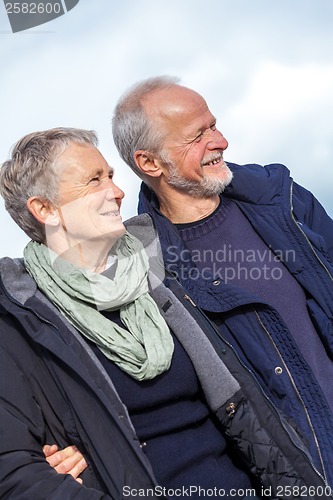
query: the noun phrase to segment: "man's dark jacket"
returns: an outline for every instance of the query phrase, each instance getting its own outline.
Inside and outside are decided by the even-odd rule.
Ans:
[[[227,284],[213,276],[209,279],[201,277],[189,253],[176,228],[159,210],[158,200],[150,188],[142,184],[139,203],[139,213],[149,213],[159,234],[166,268],[170,270],[187,291],[193,303],[212,317],[216,318],[220,332],[231,345],[245,365],[254,372],[263,389],[275,406],[283,410],[298,426],[307,437],[313,459],[332,487],[333,483],[333,418],[327,403],[311,371],[301,355],[290,333],[277,311],[253,295],[231,284]],[[333,222],[310,192],[293,182],[288,169],[279,163],[263,167],[259,165],[239,165],[228,163],[234,175],[232,182],[222,195],[234,200],[257,233],[284,263],[305,291],[309,314],[330,358],[333,357]]]
[[[138,496],[161,497],[150,465],[141,448],[125,407],[119,398],[112,382],[84,340],[36,287],[34,280],[27,274],[21,261],[4,258],[0,263],[0,499],[40,500],[131,498]],[[291,426],[269,401],[254,378],[199,310],[189,314],[187,295],[177,281],[168,278],[162,283],[164,275],[157,259],[152,257],[151,292],[167,322],[179,339],[191,359],[211,409],[221,421],[221,426],[234,450],[235,456],[264,488],[272,488],[272,497],[289,498],[292,491],[303,491],[305,498],[314,498],[319,490],[322,498],[331,498],[322,477],[313,467],[305,445]],[[87,459],[89,466],[82,476],[83,486],[67,475],[57,474],[47,463],[42,452],[42,445],[55,442],[59,447],[75,444]],[[144,234],[151,221],[148,215],[134,220],[131,229],[139,236]],[[146,247],[154,256],[154,242],[149,240]]]

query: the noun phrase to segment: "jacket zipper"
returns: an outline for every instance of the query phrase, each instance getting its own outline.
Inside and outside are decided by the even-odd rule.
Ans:
[[[294,445],[305,457],[310,463],[313,469],[316,473],[324,482],[327,487],[329,487],[326,476],[325,472],[325,468],[323,467],[324,476],[318,470],[314,464],[311,456],[303,451],[295,441],[284,424],[281,420],[280,415],[275,406],[270,400],[263,390],[255,375],[249,368],[245,366],[241,359],[239,357],[237,353],[228,341],[224,339],[220,332],[204,313],[201,309],[195,302],[188,294],[184,294],[183,296],[185,300],[189,302],[199,312],[201,316],[204,320],[214,331],[218,336],[232,351],[241,365],[252,377],[264,398],[269,404],[272,408],[278,418],[281,425],[287,433],[291,441]],[[308,416],[308,413],[288,369],[286,368],[287,372],[290,377],[298,395],[306,411],[307,418],[308,418],[310,423],[311,429],[314,435],[316,444],[318,447],[319,454],[322,465],[323,466],[322,457],[320,451],[316,435],[315,435],[311,421]],[[272,340],[272,342],[276,350],[277,348]],[[265,330],[264,324],[263,326],[260,320],[260,323]],[[283,362],[283,363],[285,367],[285,363]]]
[[[326,272],[329,278],[333,281],[333,278],[330,272],[325,265],[319,256],[311,242],[298,223],[294,215],[293,208],[293,190],[294,184],[292,179],[290,186],[290,215],[293,222],[297,229],[302,235],[309,246],[313,254],[319,263]],[[304,407],[307,417],[309,423],[311,427],[316,443],[321,463],[325,476],[325,483],[326,481],[326,476],[325,469],[317,437],[313,428],[311,420],[307,410],[299,394],[294,382],[291,377],[288,368],[285,366],[286,369],[297,393]],[[269,334],[263,325],[262,325],[265,330],[269,336]],[[277,349],[275,345],[273,346]],[[271,339],[273,343],[274,344],[273,340]]]
[[[322,467],[323,471],[325,484],[328,486],[326,473],[318,440],[310,417],[307,409],[300,394],[292,376],[285,362],[276,345],[269,332],[262,322],[262,321],[257,311],[254,309],[255,313],[260,324],[267,336],[269,338],[285,369],[296,393],[300,402],[301,402],[314,438]],[[320,473],[313,464],[312,464],[317,473],[322,477]]]

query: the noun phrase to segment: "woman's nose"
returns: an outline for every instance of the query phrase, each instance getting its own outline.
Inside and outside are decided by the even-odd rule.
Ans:
[[[122,200],[124,198],[125,194],[111,179],[110,185],[107,190],[106,196],[108,200],[114,199],[118,199]]]

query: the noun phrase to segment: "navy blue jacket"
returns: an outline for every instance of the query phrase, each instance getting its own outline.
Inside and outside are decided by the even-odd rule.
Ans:
[[[244,290],[215,278],[208,279],[200,277],[200,273],[194,273],[195,279],[190,278],[196,263],[191,261],[190,255],[173,224],[160,211],[156,195],[143,183],[139,201],[139,213],[150,213],[160,237],[166,267],[171,270],[187,291],[196,306],[207,312],[218,313],[220,332],[229,342],[245,365],[252,371],[272,402],[289,416],[305,435],[309,442],[312,455],[317,467],[323,472],[329,484],[333,485],[333,421],[330,409],[310,369],[303,359],[290,333],[276,310]],[[306,291],[309,314],[330,357],[333,357],[333,222],[310,192],[293,182],[288,169],[279,163],[263,167],[259,165],[239,165],[227,163],[235,175],[232,182],[223,195],[234,200],[265,243],[282,259],[292,274]],[[294,251],[295,258],[288,259],[289,250]],[[276,373],[274,368],[282,366],[283,370]]]

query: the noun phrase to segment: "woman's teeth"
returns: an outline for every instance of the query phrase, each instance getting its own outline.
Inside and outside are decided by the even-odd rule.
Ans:
[[[115,216],[119,215],[119,212],[117,211],[112,211],[108,212],[101,214],[103,216]]]

